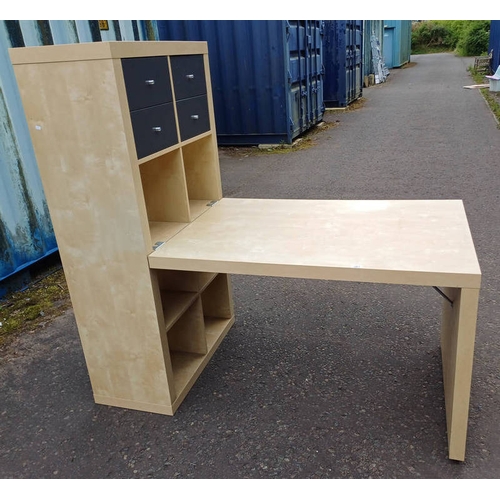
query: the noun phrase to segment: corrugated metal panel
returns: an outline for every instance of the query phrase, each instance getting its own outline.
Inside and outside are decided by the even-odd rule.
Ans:
[[[322,48],[323,23],[319,21],[287,21],[285,28],[287,37],[287,43],[285,53],[285,64],[288,63],[289,99],[291,111],[291,121],[293,125],[292,139],[296,137],[322,119],[323,111],[323,65]]]
[[[157,21],[159,39],[164,40],[207,40],[208,46],[217,135],[219,145],[250,144],[290,142],[297,136],[321,120],[323,114],[321,21],[167,21]]]
[[[363,77],[376,73],[373,64],[371,42],[371,35],[375,35],[379,42],[382,53],[383,51],[384,21],[383,20],[365,20],[363,30],[363,63],[362,67]]]
[[[363,80],[362,65],[363,37],[363,20],[330,20],[325,22],[323,42],[325,74],[324,81],[324,102],[326,107],[345,107],[357,99],[362,95]]]
[[[492,20],[490,26],[490,35],[489,48],[488,52],[493,51],[491,66],[494,73],[500,65],[500,20]]]
[[[385,61],[388,68],[399,67],[409,62],[410,62],[411,50],[411,21],[407,20],[385,20],[384,23],[384,50],[383,52]],[[388,53],[390,49],[386,43],[388,35],[391,37],[392,52]]]
[[[56,251],[57,246],[22,105],[13,70],[8,53],[8,47],[35,46],[39,45],[86,42],[105,40],[153,40],[157,38],[155,21],[108,21],[109,30],[105,31],[99,29],[98,21],[36,21],[28,20],[12,21],[0,21],[0,121],[3,125],[0,129],[0,283],[0,298],[6,291],[5,279]]]
[[[7,49],[7,34],[4,23],[0,23],[0,120],[3,125],[0,129],[0,280],[57,250],[56,243],[30,138],[29,133]]]

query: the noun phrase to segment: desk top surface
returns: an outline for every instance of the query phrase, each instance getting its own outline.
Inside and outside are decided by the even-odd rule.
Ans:
[[[152,268],[189,270],[350,281],[479,288],[481,273],[462,200],[372,200],[358,201],[243,199],[224,198],[151,254],[148,259]]]

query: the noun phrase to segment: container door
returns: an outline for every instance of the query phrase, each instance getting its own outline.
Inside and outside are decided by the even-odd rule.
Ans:
[[[362,95],[362,21],[344,20],[346,21],[325,21],[325,32],[323,42],[323,59],[325,68],[324,95],[325,105],[329,107],[345,107]]]
[[[357,99],[362,95],[362,21],[356,20],[346,21],[346,72],[347,78],[346,91],[346,101],[345,105],[348,105]]]
[[[363,21],[359,20],[358,21],[354,21],[355,25],[355,86],[353,98],[354,100],[362,96],[363,82]]]
[[[293,138],[299,135],[306,127],[306,118],[307,100],[306,81],[305,76],[306,72],[305,55],[305,31],[304,26],[301,21],[287,21],[286,30],[286,34],[288,43],[289,63],[289,73],[288,77],[290,89],[289,97],[291,109],[290,125]]]
[[[308,84],[309,106],[307,119],[309,126],[316,124],[322,119],[323,113],[322,80],[323,75],[322,52],[322,34],[323,30],[321,21],[306,21],[306,37],[307,41],[306,50],[306,62],[308,66]]]
[[[287,48],[289,56],[288,64],[289,68],[288,75],[289,90],[290,124],[293,139],[323,118],[323,100],[322,73],[323,69],[322,56],[322,36],[321,21],[286,21],[286,32]]]
[[[390,69],[394,67],[393,53],[394,51],[394,28],[384,28],[384,36],[383,55],[384,61],[387,68]]]
[[[346,64],[345,68],[346,78],[346,86],[345,84],[346,92],[346,98],[344,106],[347,106],[354,98],[354,84],[356,76],[356,72],[354,70],[355,53],[354,46],[354,37],[355,35],[351,21],[346,21],[345,35],[346,57]]]
[[[324,87],[324,99],[326,107],[342,107],[346,105],[346,96],[350,78],[348,73],[349,63],[349,49],[347,41],[347,30],[346,21],[336,20],[329,20],[325,22],[325,31],[323,39],[323,48],[325,72]]]

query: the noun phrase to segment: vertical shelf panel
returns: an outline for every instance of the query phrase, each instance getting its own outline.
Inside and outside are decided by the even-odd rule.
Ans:
[[[203,313],[205,317],[228,319],[232,317],[234,313],[232,299],[230,291],[230,287],[229,276],[226,274],[218,274],[216,277],[203,292],[201,296],[203,307]]]
[[[209,135],[182,147],[182,151],[187,185],[188,195],[190,200],[219,200],[222,196],[220,183],[218,154],[216,146],[213,139],[213,135]]]
[[[14,65],[16,75],[46,197],[55,231],[95,400],[101,403],[167,413],[172,411],[169,384],[153,288],[145,255],[147,250],[133,173],[136,166],[128,151],[130,136],[119,127],[128,112],[123,110],[116,84],[117,73],[112,59],[46,61],[42,60],[45,53],[50,60],[51,49],[67,51],[68,58],[85,50],[84,43],[63,48],[56,46],[22,48],[27,58],[31,53],[34,61]]]
[[[196,354],[207,354],[207,346],[205,334],[205,329],[201,301],[198,297],[195,301],[176,323],[170,329],[167,334],[170,351],[177,351]]]

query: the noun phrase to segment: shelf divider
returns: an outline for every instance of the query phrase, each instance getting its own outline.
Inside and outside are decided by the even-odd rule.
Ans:
[[[174,291],[161,291],[161,297],[163,306],[164,318],[167,332],[173,325],[187,310],[193,303],[197,297],[197,293],[192,292]]]

